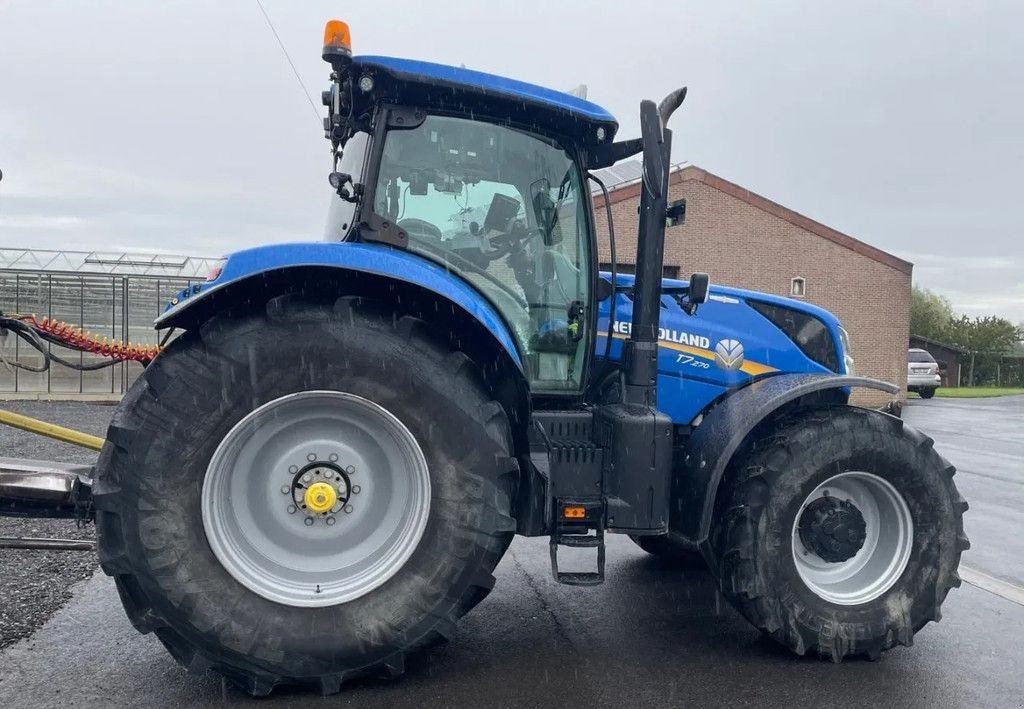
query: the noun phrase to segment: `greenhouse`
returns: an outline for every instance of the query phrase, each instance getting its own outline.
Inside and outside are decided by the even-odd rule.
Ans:
[[[157,333],[153,328],[153,321],[178,290],[204,279],[221,260],[214,258],[175,255],[65,251],[0,248],[0,310],[6,313],[32,314],[68,323],[98,336],[138,344],[156,344]],[[137,362],[121,362],[112,367],[91,371],[78,371],[55,364],[47,371],[36,373],[12,367],[5,362],[14,360],[39,365],[43,358],[18,338],[9,334],[0,338],[0,392],[60,394],[122,394],[142,369]],[[85,364],[102,361],[100,356],[65,350],[64,356]]]

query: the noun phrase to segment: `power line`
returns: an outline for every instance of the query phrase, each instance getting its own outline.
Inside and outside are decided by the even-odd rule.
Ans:
[[[296,79],[307,99],[316,117],[317,123],[320,124],[322,120],[319,110],[302,80],[300,75],[287,50],[264,7],[261,0],[255,0],[267,24],[274,36]]]

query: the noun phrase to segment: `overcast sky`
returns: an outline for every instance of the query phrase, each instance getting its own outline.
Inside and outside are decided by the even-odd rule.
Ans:
[[[954,0],[913,3],[601,1],[581,0],[328,2],[263,0],[314,101],[326,86],[328,66],[319,59],[323,22],[337,15],[351,24],[355,53],[389,54],[463,65],[563,89],[587,83],[590,97],[619,116],[622,138],[637,134],[637,103],[687,83],[691,92],[676,119],[675,160],[692,162],[815,219],[914,262],[914,282],[949,296],[957,309],[972,315],[993,313],[1024,322],[1024,235],[1020,205],[1024,198],[1024,4]],[[215,255],[258,243],[322,238],[330,154],[316,119],[254,0],[221,2],[65,2],[0,0],[0,247],[138,250]]]

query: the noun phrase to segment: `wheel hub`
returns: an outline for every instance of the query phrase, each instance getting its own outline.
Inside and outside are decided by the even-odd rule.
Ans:
[[[304,501],[308,509],[318,514],[329,512],[337,500],[337,494],[333,487],[326,483],[322,482],[317,482],[308,487],[304,495]]]
[[[328,460],[319,459],[315,453],[309,453],[306,457],[309,463],[300,469],[297,465],[290,465],[287,472],[292,478],[291,485],[282,486],[281,492],[288,496],[287,510],[290,515],[300,511],[305,515],[304,525],[309,526],[315,524],[317,519],[324,519],[329,526],[337,522],[336,514],[343,511],[351,514],[354,508],[349,502],[353,495],[358,495],[361,490],[359,485],[352,484],[350,476],[355,472],[354,466],[350,465],[344,470],[338,463],[338,454],[331,453]]]
[[[805,547],[827,562],[834,563],[842,562],[854,557],[863,546],[867,536],[866,524],[862,513],[852,502],[831,497],[821,497],[811,502],[802,513],[798,528],[800,537]]]

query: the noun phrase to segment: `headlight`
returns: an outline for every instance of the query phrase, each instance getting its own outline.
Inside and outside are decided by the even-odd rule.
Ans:
[[[852,354],[848,332],[844,328],[839,327],[840,344],[843,355],[844,365],[845,363],[846,374],[851,375],[855,374],[855,363]]]

